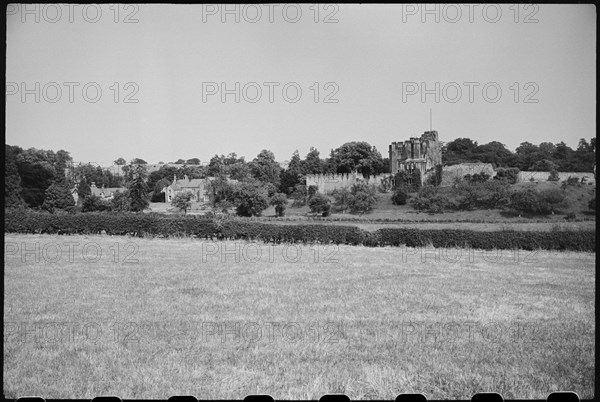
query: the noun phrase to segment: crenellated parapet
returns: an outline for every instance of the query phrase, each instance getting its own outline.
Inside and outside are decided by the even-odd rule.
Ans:
[[[442,164],[441,151],[441,145],[439,141],[437,131],[428,131],[419,137],[413,137],[403,142],[392,142],[389,148],[390,170],[393,174],[400,171],[412,171],[417,168],[423,173],[424,177],[426,173],[431,171],[438,164]]]
[[[312,185],[317,187],[317,192],[323,194],[329,194],[337,189],[348,188],[357,183],[362,182],[379,185],[382,181],[390,176],[389,174],[383,174],[372,176],[368,178],[357,172],[351,173],[329,174],[310,174],[306,176],[306,183],[307,187]]]

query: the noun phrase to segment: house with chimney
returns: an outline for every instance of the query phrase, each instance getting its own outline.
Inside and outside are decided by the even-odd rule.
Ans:
[[[177,179],[176,175],[173,178],[173,182],[162,190],[165,194],[165,202],[170,203],[177,194],[182,194],[188,192],[192,194],[191,201],[204,203],[210,201],[210,183],[217,178],[215,177],[207,177],[200,179],[190,179],[185,174],[183,179]],[[228,183],[236,183],[239,181],[227,178]]]
[[[184,178],[178,180],[176,176],[173,177],[173,182],[168,186],[163,189],[165,196],[165,202],[170,203],[176,195],[186,193],[188,192],[192,194],[192,201],[197,202],[208,202],[209,200],[208,186],[210,182],[209,178],[195,179],[189,179],[187,175],[184,175]]]
[[[103,186],[100,188],[96,186],[95,182],[92,182],[90,186],[91,194],[96,196],[100,198],[105,201],[111,201],[117,191],[122,192],[128,191],[126,187],[116,187],[112,188]],[[71,188],[71,193],[73,197],[76,204],[77,204],[79,196],[78,195],[78,189],[77,185],[72,189]]]

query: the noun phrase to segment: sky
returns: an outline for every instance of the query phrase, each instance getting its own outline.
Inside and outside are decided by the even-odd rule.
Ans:
[[[152,163],[198,158],[206,164],[214,154],[236,153],[250,161],[263,149],[270,149],[279,161],[289,160],[296,149],[303,157],[313,146],[326,158],[331,150],[349,141],[367,141],[387,157],[389,143],[417,137],[432,127],[444,143],[464,136],[482,144],[498,140],[513,151],[522,142],[563,142],[575,149],[580,138],[594,138],[596,127],[596,11],[593,5],[356,5],[113,5],[60,5],[8,5],[7,13],[6,80],[6,143],[20,147],[69,151],[74,160],[108,166],[117,158],[140,158]]]

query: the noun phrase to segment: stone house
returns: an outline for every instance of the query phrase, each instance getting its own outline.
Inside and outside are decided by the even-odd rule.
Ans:
[[[192,195],[192,201],[197,202],[205,203],[210,201],[210,189],[209,184],[217,177],[208,177],[200,179],[190,179],[185,174],[183,179],[178,179],[174,175],[173,182],[162,190],[165,194],[165,202],[170,203],[177,194],[181,194],[189,191]],[[237,180],[227,178],[228,183],[237,183]]]
[[[209,202],[209,197],[208,186],[212,178],[193,179],[189,179],[187,175],[184,175],[184,178],[179,180],[174,175],[173,182],[162,190],[165,194],[165,202],[170,203],[176,195],[186,193],[188,192],[192,194],[192,201],[197,202]]]
[[[96,186],[95,182],[92,182],[90,186],[91,194],[96,196],[106,201],[111,201],[117,191],[122,192],[126,191],[127,189],[126,187],[122,187],[108,188],[104,186],[100,188]],[[77,191],[78,189],[77,184],[72,190],[71,188],[71,193],[73,197],[76,205],[79,197]]]

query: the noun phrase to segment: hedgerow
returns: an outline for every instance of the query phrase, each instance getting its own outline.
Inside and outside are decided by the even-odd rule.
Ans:
[[[145,236],[149,235],[162,237],[183,236],[211,239],[243,239],[277,243],[309,243],[361,245],[372,247],[383,246],[397,246],[420,247],[424,246],[445,247],[467,247],[479,249],[518,249],[533,250],[537,249],[570,250],[595,252],[595,230],[570,231],[561,230],[551,231],[500,231],[446,230],[434,229],[430,230],[395,228],[382,228],[372,233],[354,226],[315,224],[293,225],[263,223],[251,220],[229,219],[212,219],[191,215],[165,215],[150,213],[86,213],[58,215],[22,209],[5,209],[5,233],[97,234]]]

